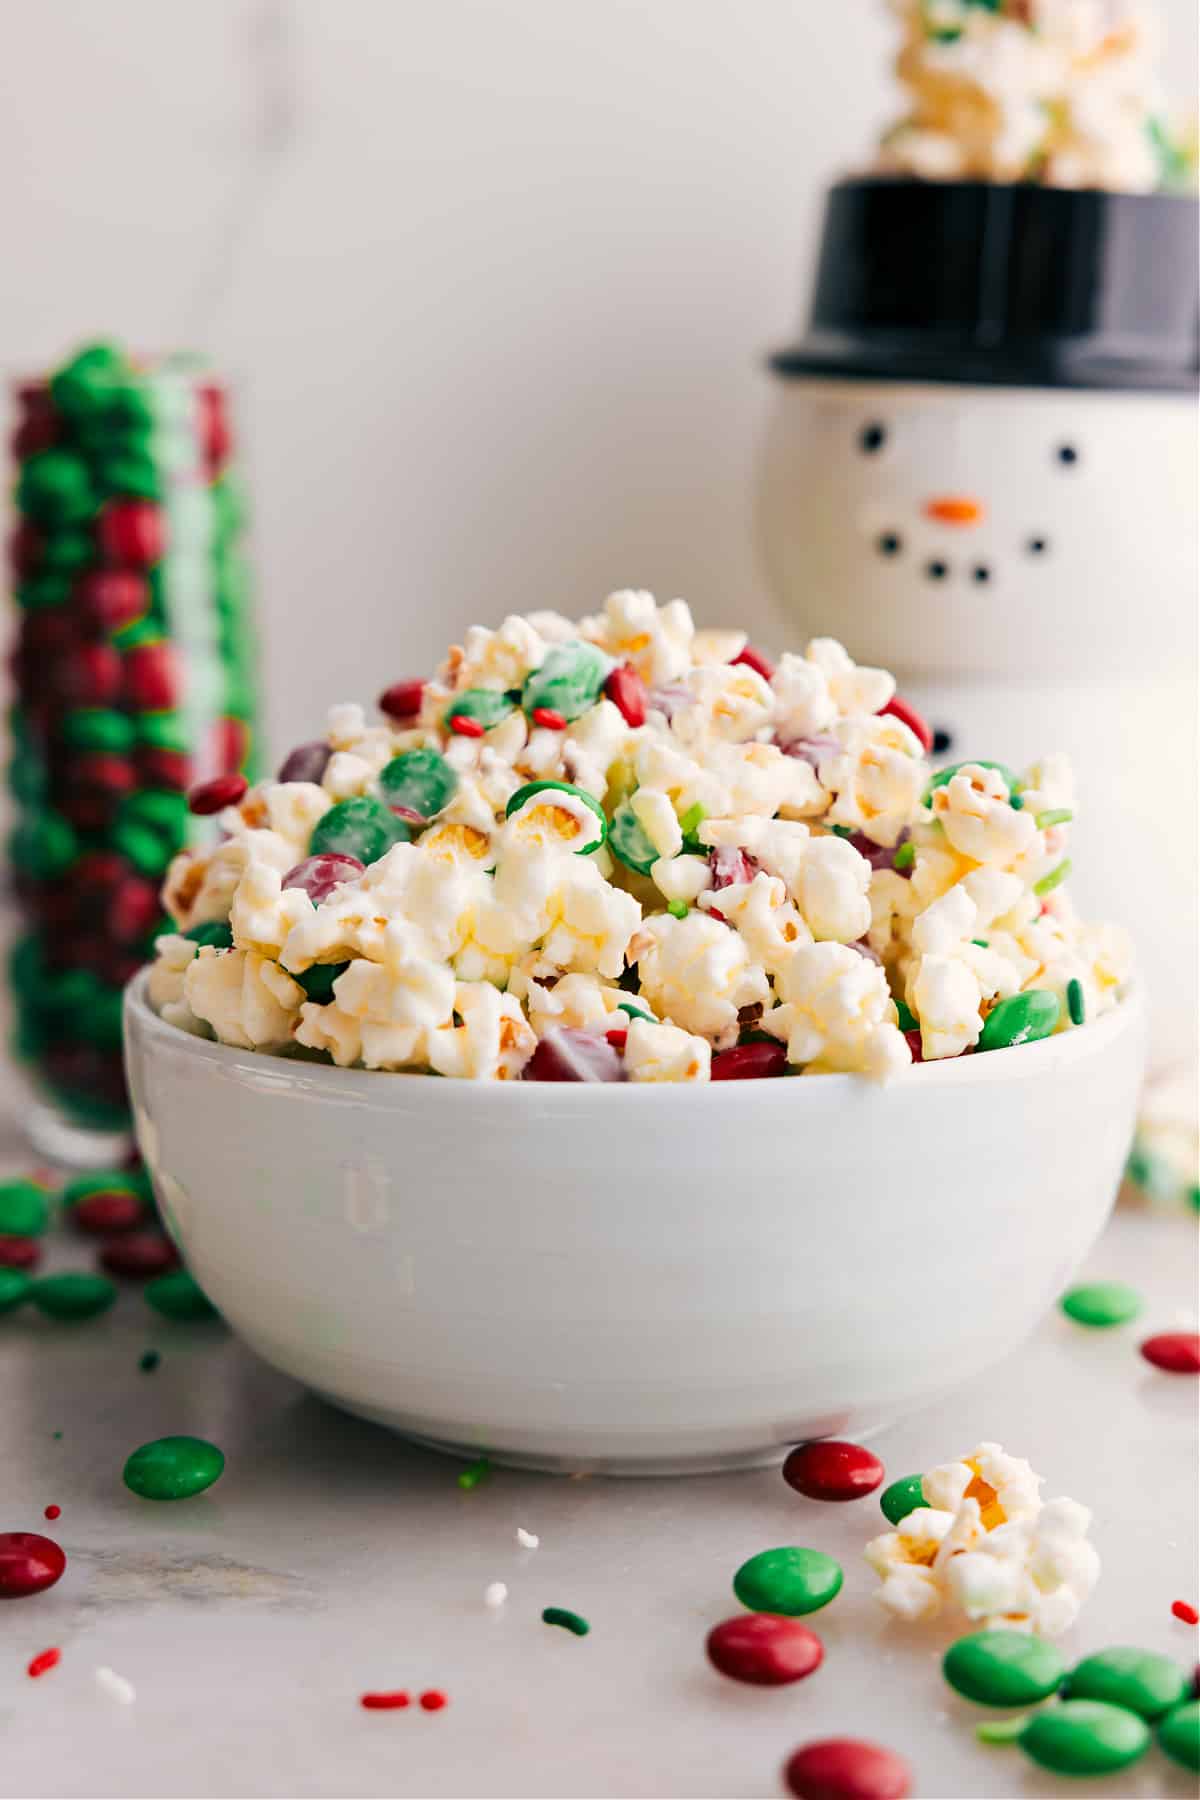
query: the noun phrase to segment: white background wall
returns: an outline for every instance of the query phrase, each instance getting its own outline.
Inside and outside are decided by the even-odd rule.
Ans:
[[[530,605],[585,609],[616,584],[687,594],[700,614],[776,631],[757,573],[748,522],[753,459],[768,389],[760,359],[798,320],[822,183],[863,159],[890,102],[890,26],[880,0],[150,0],[0,0],[0,197],[4,222],[0,365],[26,369],[101,331],[144,346],[199,344],[244,377],[274,743],[306,735],[329,698],[373,695],[385,680],[426,667],[461,626]],[[1170,0],[1173,65],[1190,72],[1196,59],[1196,0]]]

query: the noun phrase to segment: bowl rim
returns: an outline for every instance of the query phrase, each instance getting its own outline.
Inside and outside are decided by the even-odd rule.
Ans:
[[[904,1083],[919,1082],[922,1090],[1042,1077],[1103,1051],[1142,1024],[1145,1011],[1144,987],[1138,980],[1128,982],[1117,1006],[1092,1023],[1029,1044],[988,1052],[983,1060],[973,1055],[915,1065],[882,1084],[860,1074],[826,1074],[814,1079],[657,1083],[563,1083],[453,1079],[430,1074],[346,1068],[303,1060],[276,1052],[244,1049],[194,1035],[165,1020],[150,1006],[146,993],[150,971],[147,967],[131,978],[123,993],[123,1032],[126,1056],[134,1027],[152,1044],[194,1057],[200,1063],[281,1083],[315,1096],[383,1100],[388,1090],[380,1084],[403,1080],[406,1095],[416,1083],[434,1105],[433,1094],[519,1092],[541,1104],[577,1102],[587,1094],[586,1104],[651,1104],[645,1096],[708,1097],[708,1104],[731,1104],[711,1097],[726,1090],[764,1097],[777,1089],[792,1096],[789,1104],[800,1103],[800,1094],[832,1096],[895,1093]],[[599,1096],[625,1095],[620,1103]]]

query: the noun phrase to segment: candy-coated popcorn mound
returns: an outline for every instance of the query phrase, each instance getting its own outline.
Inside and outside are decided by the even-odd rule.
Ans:
[[[907,96],[907,111],[882,137],[878,167],[927,180],[1035,181],[1051,187],[1139,192],[1187,186],[1193,175],[1189,145],[1166,124],[1154,65],[1159,46],[1156,16],[1138,0],[890,0],[903,34],[895,68]]]
[[[325,737],[292,750],[279,772],[219,811],[216,846],[175,858],[162,894],[176,931],[158,939],[149,1001],[169,1023],[244,1049],[299,1052],[343,1065],[485,1079],[677,1082],[850,1071],[884,1079],[924,1062],[1023,1043],[1089,1022],[1119,1001],[1130,960],[1121,934],[1077,922],[1065,885],[1073,793],[1069,769],[1053,757],[1019,776],[995,761],[931,770],[923,722],[895,700],[891,675],[857,665],[831,638],[771,662],[736,631],[698,631],[684,602],[621,591],[578,625],[550,612],[471,629],[430,680],[393,682],[372,721],[357,704],[332,707]]]
[[[1099,1557],[1087,1537],[1092,1514],[1080,1504],[1065,1497],[1044,1503],[1040,1496],[1042,1481],[1025,1460],[1007,1455],[997,1443],[982,1443],[965,1458],[931,1469],[920,1480],[924,1503],[901,1516],[893,1529],[872,1539],[865,1548],[866,1559],[883,1580],[876,1597],[887,1610],[908,1621],[933,1617],[947,1608],[980,1625],[1058,1637],[1072,1625],[1100,1573]]]

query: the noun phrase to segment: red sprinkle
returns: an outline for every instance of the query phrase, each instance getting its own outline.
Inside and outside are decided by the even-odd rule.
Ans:
[[[619,1052],[623,1051],[627,1042],[628,1028],[612,1028],[605,1032],[605,1038],[608,1043]]]
[[[789,1454],[783,1466],[784,1480],[796,1491],[815,1500],[833,1502],[851,1501],[874,1492],[883,1481],[885,1470],[880,1460],[862,1445],[834,1440],[821,1440],[800,1445]]]
[[[1159,1334],[1146,1339],[1139,1347],[1140,1354],[1152,1365],[1166,1372],[1182,1374],[1200,1374],[1200,1333],[1179,1331]]]
[[[565,729],[568,722],[562,714],[554,709],[542,707],[533,709],[531,716],[535,725],[548,729],[555,730]]]
[[[484,735],[485,727],[480,721],[463,714],[453,714],[448,721],[450,729],[457,734],[470,738],[480,738]]]
[[[753,669],[769,683],[774,673],[774,666],[764,654],[748,643],[732,661],[732,665],[743,664]]]
[[[631,729],[644,725],[646,713],[647,691],[644,681],[636,669],[630,664],[622,664],[612,671],[605,682],[604,691],[607,698],[615,705]]]
[[[55,1667],[61,1659],[61,1650],[56,1647],[51,1647],[34,1656],[29,1663],[27,1669],[28,1677],[37,1678]]]
[[[419,1704],[425,1711],[437,1711],[443,1709],[448,1703],[448,1697],[440,1690],[426,1690],[419,1696]]]
[[[710,1079],[714,1081],[772,1077],[783,1075],[787,1066],[786,1048],[782,1043],[750,1042],[716,1052],[711,1059]]]
[[[360,1695],[360,1706],[367,1710],[394,1710],[407,1707],[410,1703],[409,1694],[403,1690],[386,1692],[368,1692]]]
[[[48,1520],[56,1520],[61,1514],[61,1508],[58,1504],[51,1503],[44,1508],[44,1517]]]
[[[1186,1624],[1193,1626],[1200,1624],[1200,1613],[1194,1605],[1182,1600],[1177,1600],[1172,1604],[1171,1611],[1174,1616]]]
[[[59,1580],[66,1566],[66,1555],[56,1542],[40,1534],[21,1531],[0,1532],[0,1599],[28,1596],[50,1587]]]
[[[912,1061],[916,1063],[923,1063],[922,1030],[918,1027],[906,1031],[902,1034],[910,1050]]]
[[[395,682],[379,696],[378,707],[386,716],[396,719],[405,720],[416,717],[421,709],[424,687],[424,681],[411,679]]]
[[[707,1656],[717,1670],[732,1679],[754,1685],[769,1686],[782,1685],[802,1679],[818,1668],[824,1655],[822,1640],[795,1618],[753,1613],[727,1619],[710,1631],[706,1641]]]
[[[214,814],[229,806],[238,804],[248,790],[248,781],[244,775],[235,773],[218,776],[210,780],[192,787],[187,795],[189,811],[193,814],[201,817]]]
[[[794,1753],[785,1766],[784,1777],[788,1790],[800,1800],[905,1800],[911,1791],[911,1775],[907,1764],[891,1751],[864,1741],[845,1738],[831,1738],[810,1743]]]
[[[920,741],[925,754],[931,754],[933,743],[933,733],[924,718],[908,703],[898,696],[894,696],[880,711],[880,716],[887,715],[893,716],[909,728]]]

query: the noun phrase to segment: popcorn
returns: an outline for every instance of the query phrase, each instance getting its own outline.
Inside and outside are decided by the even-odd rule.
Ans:
[[[984,1443],[963,1460],[934,1468],[921,1479],[926,1505],[907,1514],[893,1530],[870,1540],[863,1554],[883,1580],[877,1596],[886,1609],[907,1620],[934,1617],[948,1604],[974,1623],[1057,1636],[1072,1625],[1099,1575],[1099,1557],[1087,1538],[1091,1515],[1086,1508],[1065,1497],[1044,1504],[1040,1498],[1041,1480],[1024,1460],[1007,1456],[997,1444]]]
[[[1061,0],[1006,0],[982,7],[974,0],[892,0],[905,32],[896,68],[909,93],[908,113],[883,136],[878,166],[931,180],[1039,181],[1050,186],[1144,192],[1160,185],[1183,154],[1163,127],[1160,98],[1152,67],[1156,45],[1152,14],[1133,0],[1116,0],[1104,6]]]
[[[354,704],[330,709],[322,782],[262,782],[219,816],[220,842],[175,858],[162,897],[179,934],[163,934],[149,980],[150,1001],[168,1021],[248,1050],[287,1051],[293,1044],[341,1065],[489,1080],[519,1078],[540,1040],[565,1031],[604,1040],[605,1069],[635,1080],[707,1080],[712,1056],[764,1031],[785,1044],[793,1071],[895,1077],[910,1069],[914,1023],[925,1061],[1003,1045],[1013,1009],[984,1031],[1000,1002],[1041,989],[1024,1032],[1070,1029],[1119,1003],[1131,970],[1127,940],[1115,929],[1078,920],[1064,879],[1074,804],[1070,768],[1051,756],[1020,777],[999,765],[968,763],[931,778],[918,733],[887,712],[893,681],[824,637],[770,665],[737,631],[696,631],[686,604],[627,589],[578,626],[547,612],[470,630],[423,689],[416,719],[375,724]],[[898,1577],[910,1608],[928,1605],[929,1565],[916,1559]],[[480,735],[449,729],[454,697],[472,690]],[[215,948],[181,934],[226,923],[233,948]],[[515,701],[539,689],[556,698],[544,724]],[[412,841],[394,842],[383,807],[398,812]],[[610,659],[627,667],[607,699]],[[332,803],[351,796],[361,805],[328,818]],[[282,884],[304,862],[306,887]]]

